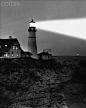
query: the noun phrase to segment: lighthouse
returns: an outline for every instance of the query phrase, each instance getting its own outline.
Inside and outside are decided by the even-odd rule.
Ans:
[[[36,31],[37,31],[35,26],[34,25],[35,23],[32,18],[32,21],[28,24],[30,24],[28,31],[29,32],[29,36],[28,39],[29,37],[28,42],[28,48],[29,52],[33,53],[32,54],[32,57],[36,59],[37,59],[37,49],[36,36]]]

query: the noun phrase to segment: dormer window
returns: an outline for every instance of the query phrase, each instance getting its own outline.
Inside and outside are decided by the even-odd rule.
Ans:
[[[7,47],[7,44],[4,46]]]

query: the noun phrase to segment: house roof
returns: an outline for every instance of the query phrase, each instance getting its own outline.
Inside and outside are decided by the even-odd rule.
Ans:
[[[14,38],[10,39],[0,39],[0,46],[1,44],[0,52],[5,52],[9,50],[16,41],[18,43],[18,45],[22,51],[23,51],[20,46],[19,42],[17,38]],[[5,46],[6,45],[8,46]]]
[[[32,55],[33,54],[27,51],[23,51],[22,54]]]
[[[40,52],[42,53],[38,53],[38,55],[53,55],[47,52]]]

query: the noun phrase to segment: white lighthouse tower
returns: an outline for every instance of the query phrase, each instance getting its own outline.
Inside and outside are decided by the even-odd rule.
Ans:
[[[35,22],[33,20],[32,18],[32,21],[30,23],[29,30],[28,28],[29,35],[28,39],[29,37],[28,44],[28,48],[29,52],[31,52],[33,54],[32,57],[37,59],[37,50],[36,37],[36,31],[37,31],[35,26],[34,25]]]

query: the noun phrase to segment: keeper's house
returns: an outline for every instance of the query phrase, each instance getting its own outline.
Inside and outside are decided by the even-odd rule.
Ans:
[[[0,58],[14,58],[27,57],[31,57],[32,54],[29,52],[25,52],[23,51],[17,38],[12,38],[12,36],[9,36],[9,39],[0,39]]]

